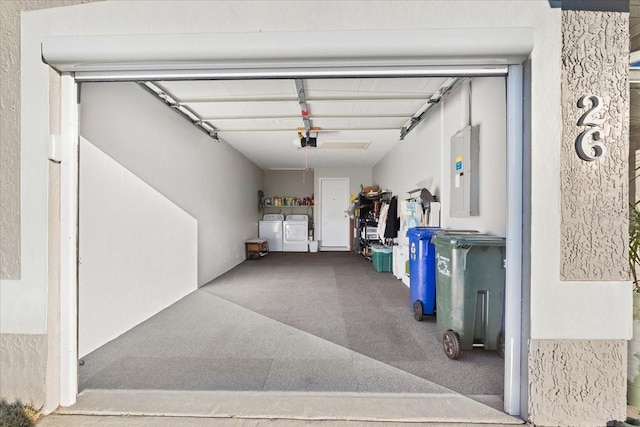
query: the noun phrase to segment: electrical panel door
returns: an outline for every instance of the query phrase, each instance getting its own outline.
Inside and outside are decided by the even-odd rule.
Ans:
[[[451,217],[466,217],[479,215],[479,126],[467,126],[459,131],[451,137],[451,147],[450,168],[451,172],[450,193],[450,213]]]

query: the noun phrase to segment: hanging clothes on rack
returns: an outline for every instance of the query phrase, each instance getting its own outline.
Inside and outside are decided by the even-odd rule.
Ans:
[[[386,224],[384,233],[383,237],[386,239],[395,239],[398,235],[398,231],[400,223],[398,215],[398,206],[397,197],[393,196],[388,206],[386,218]]]
[[[377,233],[380,240],[383,241],[385,237],[387,222],[387,217],[389,208],[389,204],[383,203],[380,209],[380,213],[378,219]]]

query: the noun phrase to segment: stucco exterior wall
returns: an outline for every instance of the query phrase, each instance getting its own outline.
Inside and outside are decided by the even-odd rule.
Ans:
[[[21,226],[20,185],[20,156],[21,152],[20,135],[20,101],[21,93],[20,89],[21,33],[20,19],[22,11],[42,9],[93,2],[99,0],[2,0],[0,4],[0,27],[2,43],[0,43],[0,120],[0,231],[0,279],[21,279],[20,236]]]
[[[42,123],[42,106],[46,104],[46,67],[40,60],[40,43],[43,36],[59,34],[127,34],[148,33],[294,31],[329,31],[337,29],[394,29],[401,25],[407,28],[494,28],[525,27],[534,29],[534,48],[531,54],[531,124],[531,146],[526,149],[531,181],[526,184],[530,191],[531,217],[527,219],[531,229],[525,282],[532,285],[524,294],[531,295],[530,323],[532,339],[529,361],[539,364],[528,372],[533,384],[539,385],[529,402],[534,407],[531,416],[547,423],[554,416],[573,417],[574,424],[599,410],[603,420],[619,416],[617,408],[625,399],[618,394],[625,384],[605,382],[607,394],[601,392],[592,378],[611,377],[626,370],[607,358],[602,348],[591,348],[600,341],[587,341],[598,338],[618,352],[617,342],[630,335],[630,302],[628,282],[613,283],[600,279],[577,282],[563,282],[560,277],[561,253],[561,135],[563,128],[561,112],[561,72],[562,28],[560,10],[550,8],[546,0],[524,2],[494,1],[356,2],[158,2],[153,9],[154,19],[149,19],[149,2],[106,2],[85,7],[31,13],[24,20],[31,26],[21,49],[29,54],[22,72],[29,77],[23,88],[31,117],[30,127],[22,127],[22,138],[35,146],[28,156],[23,155],[23,167],[40,173],[46,153],[47,128]],[[11,313],[10,333],[19,333],[21,328],[29,327],[32,334],[40,334],[45,314],[39,305],[28,304],[33,298],[42,298],[47,292],[46,280],[39,276],[33,279],[29,292],[24,290],[26,281],[6,290],[6,295],[26,306],[24,311]],[[21,234],[39,227],[47,205],[40,195],[46,186],[46,172],[34,178],[34,188],[40,197],[33,208],[22,212],[27,218]],[[549,404],[548,390],[558,391],[566,399],[573,398],[574,384],[584,385],[575,406],[554,408]],[[22,271],[23,275],[44,265],[47,258],[38,254]],[[34,245],[46,246],[46,236],[38,230],[32,232]],[[590,375],[581,374],[573,363],[588,363]],[[12,198],[12,209],[19,209],[19,195],[15,189]],[[586,339],[579,345],[567,346],[565,339]],[[554,380],[545,373],[546,369],[558,373],[560,380]],[[21,355],[28,346],[12,346]],[[211,16],[219,17],[215,29],[211,25]],[[607,301],[611,309],[602,311],[602,301]],[[60,5],[64,2],[34,2],[29,5],[45,3]],[[18,178],[17,166],[12,169],[11,177]],[[608,257],[599,257],[597,263],[606,262]],[[614,193],[620,195],[620,188],[614,188]],[[586,225],[595,226],[589,219]]]
[[[624,59],[628,53],[628,13],[562,10],[561,97],[562,134],[559,163],[560,169],[560,280],[574,282],[560,282],[558,288],[578,288],[597,281],[628,281],[628,182],[629,124],[628,64]],[[529,420],[540,426],[598,426],[609,420],[624,419],[626,411],[626,341],[618,339],[579,340],[575,339],[534,339],[529,342],[528,363],[529,397]],[[563,323],[575,327],[580,324],[579,319],[566,318]],[[585,151],[579,153],[580,134],[585,135]],[[599,132],[600,139],[591,137],[588,132]],[[557,338],[578,338],[575,333]],[[582,105],[578,100],[588,98]]]
[[[47,335],[1,334],[0,339],[0,397],[10,401],[19,400],[25,403],[32,403],[37,407],[43,406],[46,397],[45,386],[47,347]]]
[[[628,13],[579,11],[562,11],[563,42],[562,57],[562,108],[563,130],[561,164],[561,279],[566,280],[628,280],[628,200],[627,195],[628,183],[627,160],[628,156],[629,108],[628,63],[622,59],[628,55],[629,25]],[[601,138],[598,142],[606,150],[603,155],[592,161],[582,160],[576,153],[576,139],[580,133],[590,129],[601,129]],[[577,100],[590,93],[603,99],[601,111],[594,110],[592,122],[598,126],[577,123],[594,106],[588,101],[584,109],[577,106]],[[591,144],[592,138],[587,136],[587,141]]]
[[[3,41],[0,45],[0,61],[2,65],[0,69],[0,228],[2,232],[0,236],[0,279],[20,279],[20,273],[20,122],[19,118],[20,106],[19,102],[20,94],[20,10],[26,6],[27,1],[0,2],[0,25]]]
[[[0,280],[14,280],[22,278],[21,259],[21,154],[22,150],[20,132],[22,122],[20,117],[21,105],[21,13],[27,11],[87,3],[100,0],[2,0],[0,4],[0,80]],[[11,400],[18,399],[50,412],[59,404],[59,256],[57,252],[59,245],[59,166],[50,162],[48,175],[49,187],[49,228],[48,289],[47,298],[48,334],[0,334],[0,397]],[[57,73],[50,71],[49,95],[52,99],[49,115],[49,132],[60,133],[59,106],[60,100],[59,91],[60,81]]]
[[[537,426],[602,426],[607,420],[626,419],[626,341],[620,340],[530,340],[529,348],[529,420]]]

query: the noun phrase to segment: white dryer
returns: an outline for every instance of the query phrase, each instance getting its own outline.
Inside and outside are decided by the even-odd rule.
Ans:
[[[308,252],[308,215],[287,215],[283,223],[283,252]]]
[[[270,252],[283,252],[283,225],[284,215],[280,214],[265,214],[259,224],[259,237],[264,238],[268,240],[269,248]]]

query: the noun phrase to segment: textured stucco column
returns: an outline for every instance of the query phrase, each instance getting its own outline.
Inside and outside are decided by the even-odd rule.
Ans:
[[[529,346],[529,419],[537,426],[603,426],[610,420],[624,420],[626,412],[626,341],[620,340],[531,340]]]
[[[45,399],[45,377],[47,344],[45,335],[13,334],[1,334],[0,339],[0,398],[11,401],[19,400],[25,403],[31,403],[37,407],[43,406]]]
[[[561,280],[610,281],[624,281],[629,279],[628,266],[628,208],[629,96],[628,73],[629,35],[629,13],[564,10],[562,14],[562,100],[561,195]],[[576,142],[580,134],[589,130],[598,130],[602,138],[599,142],[607,151],[592,161],[581,159],[576,150]],[[586,100],[582,108],[577,104],[582,96],[596,95],[602,99],[601,110],[594,110],[590,119],[587,112],[594,106],[591,100]],[[586,142],[592,142],[592,137],[585,137]],[[583,124],[578,123],[581,118],[585,119]]]
[[[0,43],[0,108],[0,255],[0,279],[20,279],[20,273],[20,122],[19,118],[20,110],[20,14],[22,3],[0,1],[0,26],[2,33],[2,43]]]
[[[562,281],[594,281],[603,283],[628,280],[628,159],[629,139],[628,42],[628,13],[597,10],[567,10],[562,11],[561,93],[562,125],[560,168],[561,188],[560,267],[559,276]],[[626,418],[626,340],[609,340],[535,339],[529,342],[528,366],[529,388],[529,420],[537,426],[604,426],[608,421]],[[586,149],[582,152],[577,148],[582,133]],[[602,311],[593,316],[606,316]],[[571,1],[563,1],[563,8]],[[589,146],[596,143],[595,151]]]

